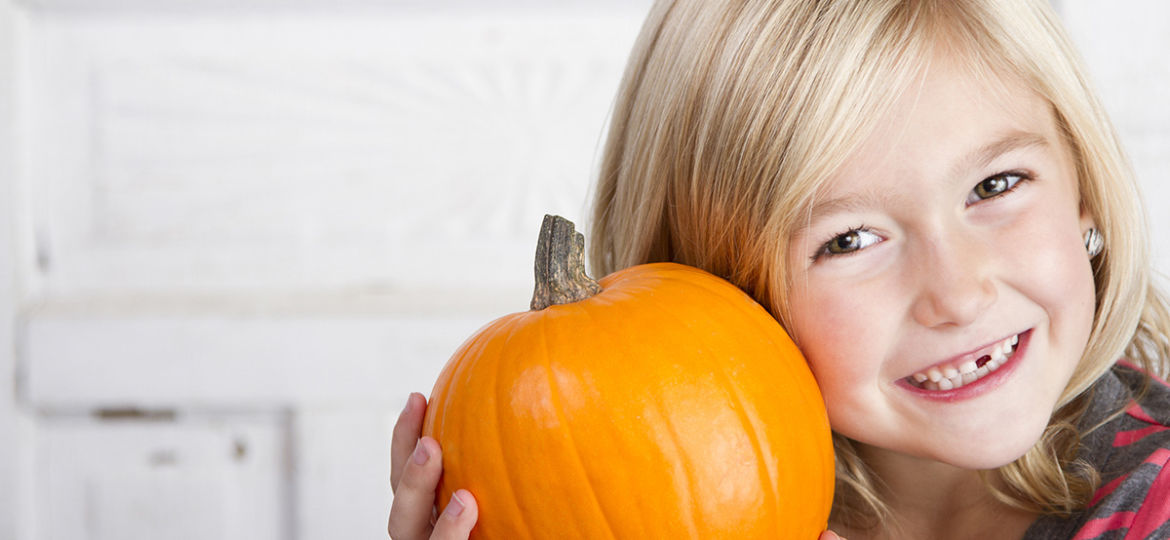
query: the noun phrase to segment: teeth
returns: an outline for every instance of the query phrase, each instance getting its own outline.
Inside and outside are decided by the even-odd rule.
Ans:
[[[915,373],[907,378],[916,386],[931,391],[956,389],[971,383],[995,371],[1004,364],[1014,351],[1019,341],[1019,336],[1015,335],[993,346],[984,358],[989,358],[983,365],[979,365],[976,360],[967,360],[957,367],[950,365],[933,366],[923,372]]]

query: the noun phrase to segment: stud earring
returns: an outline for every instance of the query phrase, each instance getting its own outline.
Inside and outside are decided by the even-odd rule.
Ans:
[[[1091,228],[1084,233],[1084,244],[1090,258],[1094,258],[1102,252],[1104,245],[1104,241],[1102,236],[1096,228]]]

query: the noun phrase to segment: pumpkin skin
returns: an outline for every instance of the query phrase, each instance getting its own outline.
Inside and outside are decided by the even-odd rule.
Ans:
[[[673,263],[655,263],[624,269],[600,280],[601,292],[584,300],[501,317],[483,328],[457,351],[437,379],[424,422],[423,433],[438,440],[443,450],[444,475],[439,486],[439,504],[444,508],[456,488],[471,490],[479,506],[479,520],[471,536],[486,539],[557,538],[780,538],[815,539],[825,529],[831,505],[834,479],[834,459],[828,421],[819,389],[800,352],[772,316],[737,287],[702,270]]]

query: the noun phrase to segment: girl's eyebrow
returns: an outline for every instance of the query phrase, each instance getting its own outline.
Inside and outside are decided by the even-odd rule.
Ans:
[[[1043,135],[1029,131],[1013,130],[997,138],[991,142],[977,149],[958,161],[949,173],[951,178],[960,177],[963,171],[974,169],[981,169],[986,167],[998,157],[1009,152],[1025,148],[1050,146],[1050,140]]]
[[[955,162],[949,173],[950,178],[962,177],[963,171],[985,168],[998,157],[1009,152],[1025,148],[1051,146],[1049,138],[1034,132],[1019,130],[1013,130],[976,149]],[[814,222],[823,216],[836,213],[862,210],[887,203],[891,199],[885,192],[878,190],[867,190],[863,194],[820,200],[816,202],[806,214],[807,218],[794,229],[794,234],[799,234],[811,227]]]
[[[817,220],[827,215],[859,211],[894,203],[895,198],[888,193],[876,189],[872,190],[866,190],[862,193],[827,199],[817,201],[806,214],[806,219],[796,225],[793,231],[793,236],[801,234],[811,227]]]

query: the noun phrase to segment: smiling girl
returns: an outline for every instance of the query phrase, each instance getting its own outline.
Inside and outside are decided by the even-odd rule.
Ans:
[[[770,310],[799,344],[822,389],[834,434],[838,486],[829,528],[853,538],[1168,538],[1170,526],[1170,390],[1153,375],[1166,373],[1170,356],[1170,314],[1151,280],[1138,193],[1117,141],[1051,8],[1041,0],[662,1],[656,3],[632,55],[614,113],[597,189],[590,254],[597,275],[648,262],[671,261],[696,266],[732,281]],[[441,468],[437,443],[419,436],[425,402],[414,394],[395,428],[393,478],[396,494],[389,527],[393,538],[465,538],[475,519],[475,500],[464,490],[431,527],[431,508]]]

